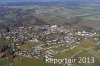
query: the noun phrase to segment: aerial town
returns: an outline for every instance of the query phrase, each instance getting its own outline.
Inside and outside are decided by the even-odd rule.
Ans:
[[[16,28],[12,29],[14,28],[7,29],[8,32],[0,33],[0,39],[7,40],[11,40],[12,44],[3,46],[1,50],[0,58],[1,57],[5,57],[9,56],[7,54],[15,56],[15,55],[27,57],[31,58],[40,59],[45,59],[45,55],[46,56],[50,58],[55,58],[57,54],[59,54],[63,53],[67,51],[73,50],[74,48],[78,48],[81,42],[82,41],[87,40],[91,38],[92,38],[96,41],[100,40],[100,38],[96,36],[99,36],[100,34],[94,30],[90,31],[92,32],[80,31],[76,31],[74,28],[70,27],[67,26],[67,27],[55,25],[46,25],[42,26],[32,25],[28,27],[22,27],[24,26]],[[97,43],[98,45],[100,44],[98,43]],[[89,47],[92,48],[94,47]]]
[[[17,0],[0,0],[0,66],[100,66],[100,0],[98,3],[98,0],[94,1],[95,0],[91,0],[91,2],[86,0],[74,0],[76,1],[70,0],[43,0],[43,2],[40,1],[42,0],[24,0]]]

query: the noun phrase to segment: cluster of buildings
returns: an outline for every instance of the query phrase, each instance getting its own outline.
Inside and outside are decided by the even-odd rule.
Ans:
[[[75,34],[77,35],[87,37],[91,37],[97,34],[96,32],[91,32],[81,31],[83,32],[79,31]]]
[[[36,25],[32,26],[34,25],[27,27],[20,27],[9,30],[9,32],[4,32],[0,33],[0,39],[9,39],[11,40],[13,44],[11,44],[15,47],[21,46],[22,45],[27,43],[25,42],[31,42],[29,41],[34,42],[32,41],[36,42],[41,41],[44,43],[43,46],[44,47],[39,46],[35,47],[32,47],[29,51],[27,48],[27,51],[17,51],[16,54],[19,55],[23,55],[29,57],[33,57],[37,58],[45,55],[49,57],[53,57],[55,54],[67,51],[70,49],[74,49],[72,48],[76,47],[77,43],[75,43],[79,41],[76,41],[80,39],[80,37],[75,37],[78,36],[87,37],[91,37],[97,34],[95,33],[97,32],[88,32],[84,31],[80,32],[82,31],[77,31],[77,32],[72,28],[62,26],[54,25],[50,25],[38,26]],[[56,51],[49,49],[45,51],[44,48],[46,47],[50,47],[52,48],[54,46],[59,46],[63,45],[67,48],[65,49],[61,48],[64,49],[60,51]],[[57,33],[58,36],[56,36]],[[54,35],[52,35],[53,33]]]
[[[62,27],[54,26],[35,26],[33,27],[20,27],[13,29],[12,28],[9,32],[1,33],[0,34],[0,38],[2,39],[3,38],[7,39],[11,39],[14,44],[18,44],[17,45],[26,41],[31,41],[29,40],[33,41],[31,40],[38,41],[39,38],[44,37],[44,36],[52,33],[63,32],[67,32],[66,28]]]

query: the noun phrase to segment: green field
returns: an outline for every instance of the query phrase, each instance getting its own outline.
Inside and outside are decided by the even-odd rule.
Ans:
[[[100,53],[92,49],[86,49],[87,52],[92,55],[96,58],[100,60]]]
[[[19,56],[14,59],[15,64],[14,62],[13,66],[63,66],[61,65],[55,64],[45,63],[45,61],[41,60],[40,60],[29,58]]]
[[[23,51],[30,49],[33,47],[37,46],[43,43],[41,42],[27,42],[26,44],[22,45],[21,45],[19,49]]]
[[[63,46],[60,46],[56,48],[52,48],[52,50],[56,51],[60,51],[61,50],[66,49],[66,46],[62,45]]]
[[[5,58],[1,59],[0,60],[0,66],[11,66],[8,64],[10,64],[9,60]]]
[[[0,47],[5,46],[3,45],[8,45],[12,43],[10,40],[4,39],[0,39]]]
[[[74,66],[99,66],[100,64],[98,61],[99,61],[97,58],[88,52],[86,51],[84,51],[80,53],[74,57],[74,58],[78,59],[78,60],[75,64]],[[78,63],[79,60],[79,57],[83,57],[81,58],[85,57],[87,58],[90,57],[88,58],[94,57],[95,61],[94,63],[82,63]],[[91,58],[90,61],[91,62]]]

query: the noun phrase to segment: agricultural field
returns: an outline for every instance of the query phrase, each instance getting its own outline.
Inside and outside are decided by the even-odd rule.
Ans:
[[[17,56],[14,60],[15,64],[14,62],[13,66],[63,66],[58,64],[54,65],[56,64],[52,64],[48,63],[50,64],[46,63],[45,62],[45,61],[37,59],[30,58],[18,56],[18,58]]]
[[[33,47],[35,47],[42,44],[42,42],[36,42],[32,41],[34,42],[28,42],[24,45],[21,45],[19,49],[23,51],[31,49]]]
[[[75,5],[73,5],[67,4],[69,5],[64,4],[63,6],[59,6],[56,4],[52,6],[35,5],[31,4],[32,5],[26,5],[16,6],[18,5],[14,6],[16,5],[12,6],[3,6],[8,8],[11,9],[17,9],[22,16],[21,18],[28,18],[29,16],[33,16],[37,18],[39,19],[37,20],[43,20],[43,23],[51,24],[66,25],[74,25],[76,24],[77,26],[77,21],[80,25],[84,25],[92,27],[96,29],[99,29],[100,22],[98,21],[100,21],[99,17],[100,19],[99,13],[100,15],[100,7],[99,7],[100,5],[98,4],[93,3],[95,4],[88,3],[90,4]],[[12,13],[6,14],[5,14],[4,18],[8,20],[9,20],[16,17],[18,15],[12,11],[10,12]],[[29,18],[29,22],[36,23],[36,19],[33,19]],[[4,22],[6,21],[1,18],[1,22],[4,21]],[[22,21],[26,23],[25,19]],[[23,11],[24,15],[22,13]],[[10,24],[12,22],[11,20]],[[27,13],[28,11],[28,15]]]
[[[95,61],[94,63],[89,63],[87,60],[87,63],[78,63],[78,62],[74,65],[77,66],[93,66],[91,65],[99,66],[100,64],[98,58],[95,57],[91,54],[86,51],[82,51],[82,52],[75,56],[76,57],[73,57],[78,59],[77,62],[78,60],[79,62],[79,57],[83,58],[84,57],[89,58],[87,57],[91,58],[94,57]],[[91,61],[91,60],[90,59],[90,61]]]

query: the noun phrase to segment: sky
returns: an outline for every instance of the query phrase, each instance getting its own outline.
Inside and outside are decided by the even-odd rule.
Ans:
[[[67,1],[67,0],[0,0],[0,2],[21,2],[21,1]],[[80,1],[84,1],[84,0],[80,0]],[[75,0],[73,0],[74,2]],[[76,0],[76,1],[78,1]],[[72,1],[72,0],[71,0]]]
[[[38,1],[36,2],[40,1],[38,2],[42,1],[40,2],[52,1],[100,1],[98,0],[0,0],[0,4],[2,2],[22,2],[31,1],[29,2],[34,1],[32,2]]]
[[[66,1],[64,0],[0,0],[0,3],[11,2],[28,2],[26,1],[31,2],[31,1],[34,2],[42,2],[55,1]]]
[[[0,2],[16,2],[27,1],[63,1],[61,0],[0,0]]]
[[[0,3],[7,2],[21,2],[32,1],[45,1],[43,0],[0,0]]]

